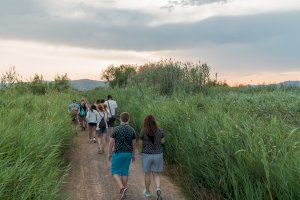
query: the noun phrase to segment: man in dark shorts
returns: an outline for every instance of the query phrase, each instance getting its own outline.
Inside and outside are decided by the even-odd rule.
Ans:
[[[111,134],[113,130],[114,125],[116,118],[116,110],[118,106],[117,105],[116,101],[114,100],[113,99],[111,95],[109,95],[108,94],[107,99],[104,103],[106,105],[107,105],[109,113],[108,125],[109,129],[108,127],[108,133]]]
[[[126,111],[125,113],[121,113],[120,118],[121,124],[114,129],[109,142],[108,157],[109,162],[111,162],[111,172],[120,190],[120,199],[123,199],[125,197],[127,190],[127,185],[129,173],[129,168],[131,161],[135,160],[136,136],[134,129],[129,125],[130,115]],[[114,151],[112,152],[113,147],[114,147]]]

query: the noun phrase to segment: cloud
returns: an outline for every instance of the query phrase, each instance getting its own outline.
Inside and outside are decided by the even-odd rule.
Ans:
[[[45,14],[33,17],[30,15],[26,16],[4,16],[0,18],[0,37],[4,38],[22,40],[30,40],[49,43],[100,49],[110,49],[133,50],[145,51],[162,50],[187,49],[198,47],[209,44],[215,45],[222,44],[247,44],[258,47],[258,51],[266,51],[282,53],[289,49],[299,50],[299,43],[296,39],[300,33],[300,27],[296,25],[300,19],[300,14],[297,12],[273,13],[256,15],[242,16],[215,17],[193,23],[185,23],[167,24],[156,26],[150,26],[146,24],[151,20],[151,14],[127,10],[103,9],[94,11],[81,18],[57,17]],[[82,7],[84,13],[88,8]]]
[[[180,7],[191,6],[200,6],[205,4],[218,3],[225,3],[229,1],[227,0],[174,0],[170,1],[168,1],[168,3],[160,8],[163,9],[168,9],[170,13],[172,11],[173,11],[175,7],[182,6]]]
[[[98,1],[86,0],[87,1],[75,0],[49,1],[45,2],[32,0],[24,1],[11,0],[9,1],[0,1],[0,39],[27,41],[34,41],[54,45],[106,50],[162,52],[162,56],[174,56],[183,58],[205,60],[213,65],[232,70],[243,70],[242,68],[259,71],[261,67],[278,70],[283,68],[296,69],[299,65],[300,40],[298,40],[300,29],[297,25],[300,20],[300,13],[296,11],[281,11],[256,14],[228,15],[211,17],[200,20],[185,20],[183,13],[178,23],[173,21],[174,13],[169,14],[159,9],[151,12],[147,9],[133,9],[128,5],[117,6],[117,1],[113,3],[98,3]],[[153,25],[152,23],[157,21],[165,16],[164,23]],[[202,6],[193,6],[195,13]],[[224,11],[229,12],[236,6]],[[203,7],[209,4],[202,4]],[[209,1],[200,1],[204,3]]]

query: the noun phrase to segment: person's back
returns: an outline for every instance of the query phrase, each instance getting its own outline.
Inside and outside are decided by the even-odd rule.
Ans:
[[[163,170],[164,166],[163,161],[163,150],[162,145],[165,141],[164,136],[164,132],[158,128],[157,124],[153,115],[147,115],[144,120],[142,127],[142,134],[141,138],[142,150],[142,169],[145,175],[145,186],[144,195],[148,198],[152,196],[150,189],[151,179],[151,175],[153,175],[154,181],[157,188],[156,191],[157,195],[157,199],[161,199],[160,179],[159,175]]]
[[[110,115],[109,118],[114,117],[115,117],[116,113],[116,110],[118,106],[117,107],[117,102],[114,100],[113,100],[111,95],[108,95],[108,99],[109,100],[105,101],[104,105],[105,103],[108,107],[110,113],[108,114]]]
[[[115,128],[113,132],[111,137],[115,139],[115,146],[114,153],[121,153],[130,152],[130,154],[133,150],[132,140],[136,138],[134,129],[129,125],[124,123]]]
[[[99,114],[97,110],[94,110],[92,109],[88,111],[86,118],[89,124],[90,123],[96,123],[97,125],[99,118]]]
[[[97,110],[95,105],[92,105],[90,110],[88,112],[86,118],[89,125],[89,137],[90,141],[94,141],[95,144],[96,142],[96,128],[98,123],[100,119],[100,116]],[[92,138],[93,136],[93,140]]]
[[[75,109],[80,110],[80,106],[76,103],[76,100],[72,100],[74,101],[70,104],[69,104],[68,108],[68,112],[70,112]]]
[[[154,136],[151,136],[146,133],[142,133],[141,139],[143,143],[142,144],[142,153],[147,154],[159,154],[163,153],[163,149],[161,141],[164,136],[164,132],[160,129],[158,128],[155,133]]]
[[[109,144],[108,153],[108,158],[111,163],[111,172],[120,190],[120,199],[123,199],[125,197],[127,190],[127,184],[128,180],[130,163],[135,160],[135,153],[136,135],[134,129],[128,124],[130,119],[129,113],[121,113],[120,117],[121,125],[115,128],[111,136]],[[112,152],[113,147],[114,151]]]

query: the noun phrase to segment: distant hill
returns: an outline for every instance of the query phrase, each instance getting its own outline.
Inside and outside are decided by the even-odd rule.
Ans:
[[[300,87],[300,81],[286,81],[278,84],[281,85],[282,85],[290,87]]]
[[[94,89],[98,87],[108,87],[108,83],[107,85],[104,81],[99,81],[87,79],[82,79],[78,80],[72,80],[70,81],[70,85],[74,88],[81,91]]]
[[[268,86],[283,87],[281,86],[286,87],[300,87],[300,81],[285,81],[283,82],[277,83],[267,84],[263,84],[249,85],[247,85],[251,87],[264,86]]]

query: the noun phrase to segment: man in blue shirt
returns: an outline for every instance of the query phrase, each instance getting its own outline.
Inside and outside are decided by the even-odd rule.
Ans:
[[[72,110],[77,109],[79,112],[80,108],[79,104],[76,103],[76,100],[72,100],[74,101],[70,104],[69,103],[68,110],[69,114]]]

